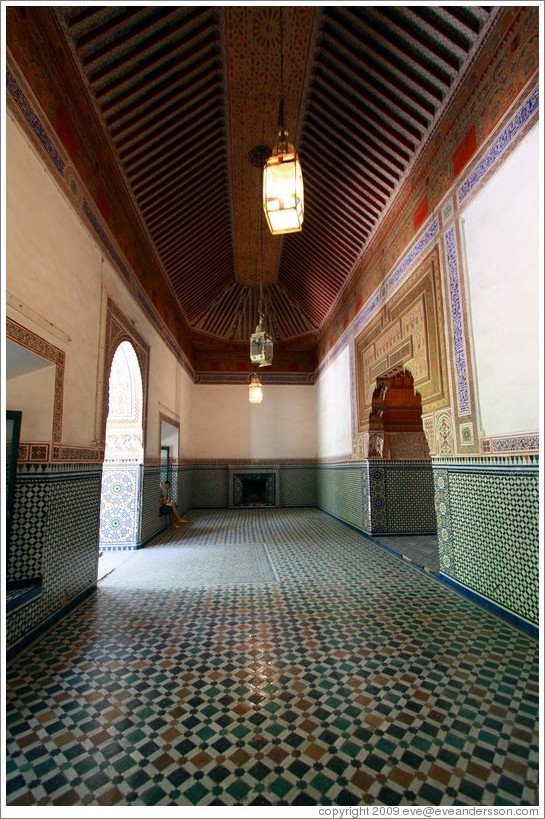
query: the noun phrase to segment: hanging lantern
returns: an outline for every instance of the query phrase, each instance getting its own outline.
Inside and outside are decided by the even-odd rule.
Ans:
[[[303,181],[301,167],[297,153],[292,145],[286,141],[280,141],[274,149],[272,154],[265,163],[263,174],[263,205],[267,223],[272,234],[276,235],[302,231],[302,227],[304,211],[304,204]]]
[[[268,226],[273,235],[282,234],[301,231],[304,213],[304,192],[301,166],[297,152],[292,144],[288,142],[284,124],[284,107],[282,99],[280,104],[279,117],[279,139],[271,154],[266,160],[263,170],[263,207]]]
[[[256,373],[252,373],[250,378],[249,391],[249,402],[254,404],[262,402],[263,396],[263,387],[259,377]]]
[[[272,338],[266,331],[264,316],[260,312],[259,322],[254,333],[250,336],[250,358],[253,364],[257,364],[261,367],[272,365],[273,353],[273,342]]]
[[[287,138],[288,134],[285,127],[284,104],[283,36],[283,12],[280,6],[280,78],[281,96],[278,115],[279,139],[270,156],[266,159],[263,169],[263,207],[268,226],[273,235],[283,234],[302,231],[304,210],[304,197],[302,171],[297,152]]]

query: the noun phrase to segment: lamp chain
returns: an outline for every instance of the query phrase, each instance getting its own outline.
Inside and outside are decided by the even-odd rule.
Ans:
[[[283,10],[280,6],[280,69],[281,91],[279,110],[278,126],[279,130],[279,137],[283,138],[285,131],[285,121],[284,98],[284,72],[283,49]]]
[[[280,47],[281,51],[280,56],[281,66],[280,64],[281,72],[281,98],[284,99],[284,82],[283,59],[283,10],[280,6]]]
[[[260,218],[260,290],[258,306],[258,312],[260,322],[263,314],[263,291],[262,287],[263,283],[263,238],[262,221]]]

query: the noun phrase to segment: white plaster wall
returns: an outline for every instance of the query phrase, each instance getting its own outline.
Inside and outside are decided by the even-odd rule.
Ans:
[[[47,367],[9,379],[6,383],[6,409],[22,411],[21,421],[20,440],[26,441],[49,443],[52,438],[54,391],[56,367],[52,364]]]
[[[65,365],[63,439],[72,443],[89,443],[94,436],[94,422],[98,315],[100,258],[98,252],[85,237],[79,223],[45,168],[10,117],[6,119],[7,223],[6,240],[7,292],[44,319],[43,323],[31,320],[7,308],[8,315],[66,353]],[[45,320],[51,323],[50,333]],[[36,412],[41,411],[37,402]]]
[[[247,385],[194,385],[191,454],[193,458],[248,459],[315,458],[316,451],[315,388],[309,385],[268,385],[264,383],[264,399],[261,404],[249,404]]]
[[[522,141],[464,211],[461,220],[464,238],[472,330],[482,434],[487,436],[537,430],[539,425],[539,224],[539,155],[538,130],[536,126]]]
[[[7,218],[6,241],[6,314],[65,353],[62,442],[66,445],[87,446],[95,444],[99,433],[103,384],[108,382],[109,374],[103,372],[106,300],[109,295],[150,348],[149,389],[147,415],[146,457],[160,457],[160,412],[180,421],[180,455],[186,454],[191,440],[190,409],[192,381],[166,346],[137,303],[135,298],[109,263],[38,155],[8,115],[6,119]],[[40,413],[40,392],[34,390],[26,412]],[[24,306],[16,309],[10,306],[8,295]],[[37,416],[32,423],[39,428],[41,421]]]
[[[349,347],[345,347],[322,373],[316,386],[316,403],[318,456],[322,458],[343,457],[350,458],[352,451],[352,438]]]
[[[191,426],[192,413],[191,408],[193,385],[192,380],[154,330],[150,328],[147,334],[151,340],[149,382],[147,435],[146,442],[146,454],[155,457],[159,457],[161,442],[161,414],[167,416],[179,424],[179,453],[171,452],[171,458],[185,458],[190,457],[193,436]]]

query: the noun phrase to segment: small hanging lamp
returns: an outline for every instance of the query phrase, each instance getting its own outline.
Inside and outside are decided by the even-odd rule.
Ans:
[[[261,367],[272,365],[273,353],[273,342],[272,338],[268,333],[266,328],[264,315],[260,311],[259,320],[255,331],[250,338],[250,358],[253,364],[257,364]]]
[[[301,231],[304,213],[304,195],[302,171],[298,155],[293,144],[288,142],[288,134],[285,128],[283,65],[283,25],[282,8],[280,8],[280,33],[281,97],[278,122],[279,138],[270,156],[266,159],[263,169],[263,207],[268,226],[273,235],[283,234]]]
[[[261,403],[263,398],[263,387],[258,374],[254,372],[251,374],[249,386],[249,402],[254,404]]]
[[[262,221],[260,221],[260,281],[259,292],[258,313],[259,319],[255,331],[250,338],[250,358],[252,363],[256,364],[260,367],[271,366],[273,358],[273,340],[267,331],[264,312],[263,293],[262,281],[263,279],[263,252],[262,229]]]

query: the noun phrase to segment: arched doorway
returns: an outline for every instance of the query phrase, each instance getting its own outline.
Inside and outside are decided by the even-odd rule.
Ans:
[[[430,453],[422,422],[422,400],[420,394],[415,390],[413,376],[408,369],[397,368],[379,376],[373,393],[369,424],[370,439],[369,448],[369,457],[378,457],[391,460],[406,458],[414,458],[423,459],[430,458]]]
[[[376,540],[419,565],[434,571],[439,571],[439,558],[432,469],[430,451],[423,425],[421,395],[415,390],[413,376],[409,369],[399,367],[377,376],[369,418],[369,444],[368,457],[373,463],[371,470],[371,528]]]
[[[119,344],[114,354],[110,371],[108,415],[106,424],[105,453],[102,477],[100,523],[100,551],[110,551],[136,549],[138,541],[141,491],[141,472],[143,460],[143,395],[142,378],[136,353],[130,341],[125,340]]]

